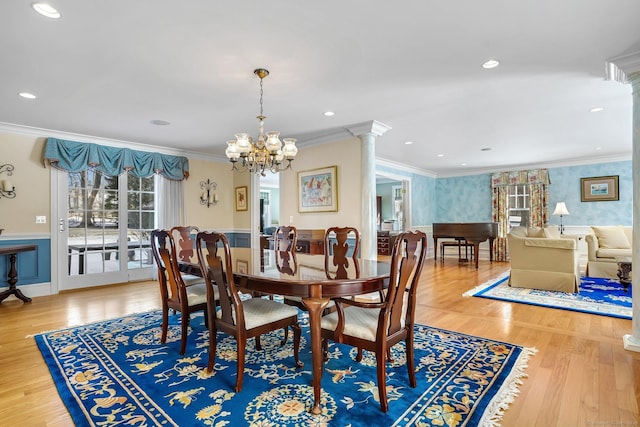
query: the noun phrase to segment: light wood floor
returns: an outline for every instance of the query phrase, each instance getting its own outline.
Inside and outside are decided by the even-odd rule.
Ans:
[[[615,427],[640,425],[640,354],[623,350],[622,336],[631,332],[631,321],[600,316],[476,298],[462,298],[463,292],[489,280],[508,270],[509,264],[481,260],[478,272],[466,265],[461,265],[452,257],[434,265],[432,258],[425,263],[418,301],[417,322],[538,349],[538,353],[531,358],[519,395],[506,412],[502,423],[503,427],[554,426],[596,426]],[[58,295],[36,298],[29,304],[7,299],[0,306],[0,426],[68,426],[72,424],[33,339],[27,336],[41,332],[158,308],[159,304],[156,282],[142,282],[63,293]]]

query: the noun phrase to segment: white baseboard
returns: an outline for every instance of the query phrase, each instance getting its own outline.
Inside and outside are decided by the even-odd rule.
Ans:
[[[57,294],[53,289],[51,282],[44,282],[30,285],[26,285],[22,286],[18,285],[18,289],[26,296],[30,298],[52,295]],[[17,300],[14,294],[5,299],[4,301]],[[8,287],[0,288],[0,292],[8,289]]]

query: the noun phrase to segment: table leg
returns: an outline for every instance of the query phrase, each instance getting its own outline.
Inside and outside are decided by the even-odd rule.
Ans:
[[[15,295],[16,297],[24,302],[31,302],[31,298],[25,296],[16,286],[17,280],[16,255],[17,254],[13,253],[9,255],[10,265],[10,269],[8,274],[8,278],[9,288],[1,293],[0,294],[0,302],[1,302],[10,295]]]
[[[479,242],[474,242],[474,253],[475,265],[475,269],[478,270],[479,252]]]
[[[309,313],[309,320],[311,337],[312,359],[312,370],[314,394],[314,403],[311,412],[316,415],[322,412],[320,404],[321,398],[321,380],[323,372],[323,354],[321,338],[321,320],[323,311],[329,301],[328,299],[314,298],[303,298],[303,302]]]

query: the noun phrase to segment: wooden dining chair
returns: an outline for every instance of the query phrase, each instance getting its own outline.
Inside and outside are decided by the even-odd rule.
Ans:
[[[328,279],[338,279],[359,278],[360,274],[360,263],[358,262],[360,245],[360,233],[355,227],[330,227],[325,232],[325,273]],[[335,271],[332,270],[336,267]]]
[[[151,232],[151,245],[152,253],[157,265],[162,305],[162,328],[161,343],[166,343],[168,324],[169,309],[181,313],[181,341],[180,354],[185,354],[188,332],[188,327],[191,313],[200,310],[207,310],[207,294],[204,282],[187,287],[180,273],[175,245],[170,231],[157,229]]]
[[[327,340],[350,345],[358,348],[357,361],[362,361],[362,349],[375,352],[377,367],[377,380],[380,405],[383,412],[389,411],[386,392],[386,362],[392,346],[404,340],[406,349],[406,362],[410,386],[416,387],[414,352],[413,344],[414,336],[414,317],[416,301],[416,294],[427,249],[427,239],[425,233],[417,231],[401,233],[397,238],[392,249],[389,286],[382,302],[364,302],[356,300],[341,298],[334,299],[338,310],[323,317],[321,323],[321,334],[323,341],[323,348],[327,349]]]
[[[231,254],[228,240],[224,234],[212,232],[199,232],[196,239],[196,252],[207,290],[209,345],[208,372],[212,371],[215,363],[216,345],[216,331],[221,331],[234,337],[237,343],[237,374],[235,391],[240,392],[242,388],[245,356],[247,340],[253,337],[258,337],[262,334],[284,328],[292,327],[294,334],[294,358],[298,367],[303,366],[299,359],[299,349],[301,334],[301,329],[298,322],[298,309],[269,299],[256,297],[242,300],[236,287],[233,274]],[[214,307],[213,292],[217,287],[220,298],[220,310],[216,311]]]

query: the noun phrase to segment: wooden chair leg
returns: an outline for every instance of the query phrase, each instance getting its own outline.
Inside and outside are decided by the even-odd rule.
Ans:
[[[259,334],[258,336],[255,337],[255,343],[256,349],[257,351],[261,351],[262,349],[260,338]]]
[[[406,348],[406,363],[408,371],[409,381],[411,387],[414,388],[417,386],[415,370],[414,350],[413,343],[413,335],[410,333],[405,342]]]
[[[188,330],[189,318],[185,312],[181,313],[181,343],[180,354],[183,355],[185,354],[188,334]]]
[[[360,347],[358,347],[356,359],[355,360],[356,362],[360,362],[362,359],[363,353],[363,349]]]
[[[386,386],[386,350],[384,351],[376,351],[377,374],[378,390],[381,410],[386,413],[388,409]]]
[[[299,325],[296,325],[292,326],[294,337],[294,357],[296,364],[299,368],[304,366],[303,362],[300,361],[299,357],[299,353],[301,334],[301,328]],[[288,331],[288,328],[284,328],[287,329]],[[286,335],[285,338],[286,340]]]
[[[164,344],[166,343],[167,334],[168,330],[168,308],[163,308],[162,315],[162,322],[161,329],[162,327],[161,338],[161,343]]]
[[[208,329],[209,331],[209,353],[207,371],[212,373],[215,363],[216,352],[217,342],[217,330],[215,326],[215,322],[213,319],[209,319],[209,325]]]
[[[238,338],[237,341],[237,377],[236,382],[235,391],[239,393],[242,389],[245,359],[246,345],[246,339],[242,339]]]
[[[286,343],[288,339],[288,327],[284,327],[286,328],[283,328],[284,337],[281,342],[280,346],[284,346]],[[295,334],[295,330],[294,333]],[[295,335],[294,336],[295,339]]]

